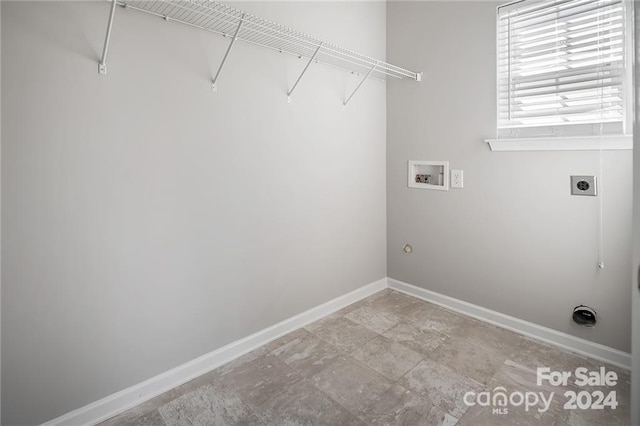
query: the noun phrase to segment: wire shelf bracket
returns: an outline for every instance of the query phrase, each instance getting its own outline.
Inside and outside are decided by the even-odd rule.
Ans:
[[[343,106],[346,106],[347,104],[364,83],[370,76],[376,68],[377,64],[374,64],[369,71],[356,87],[349,97],[343,102]]]
[[[318,46],[314,53],[304,68],[296,81],[290,90],[288,91],[287,96],[288,102],[292,102],[290,97],[293,92],[311,64],[315,59],[322,46],[322,41]]]
[[[366,75],[342,105],[347,104],[368,78],[384,81],[390,78],[422,81],[421,74],[318,39],[309,35],[241,11],[219,2],[208,0],[105,0],[111,3],[103,51],[99,64],[99,74],[105,75],[107,71],[106,64],[112,30],[115,11],[117,5],[156,16],[171,22],[177,22],[226,37],[232,37],[221,63],[212,81],[212,90],[216,91],[219,77],[237,40],[260,46],[309,60],[291,88],[287,92],[287,99],[291,101],[291,96],[312,63],[319,63],[351,72],[356,75]]]
[[[229,54],[238,38],[238,36],[244,22],[245,13],[243,15],[239,22],[233,37],[226,51],[221,63],[215,76],[212,82],[212,87],[213,91],[217,91],[217,81],[220,74],[227,60]]]
[[[112,0],[111,5],[107,28],[103,47],[103,51],[101,59],[98,66],[98,70],[99,74],[104,75],[107,73],[106,62],[110,41],[111,35],[117,0]]]

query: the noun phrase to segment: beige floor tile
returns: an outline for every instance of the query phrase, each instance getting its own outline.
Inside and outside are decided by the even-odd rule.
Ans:
[[[226,387],[218,383],[205,385],[195,390],[185,394],[158,409],[167,426],[175,426],[208,425],[225,424],[250,424],[258,420],[251,409],[233,392]]]
[[[270,398],[285,391],[289,385],[290,386],[297,381],[303,379],[300,375],[275,355],[268,353],[261,357],[239,365],[221,375],[220,381],[224,385],[236,393],[243,401],[248,403],[253,409],[258,408]]]
[[[397,324],[403,319],[394,313],[382,311],[372,306],[364,306],[351,312],[344,316],[348,319],[378,333],[383,333]]]
[[[364,327],[346,318],[337,318],[323,323],[318,326],[314,324],[306,328],[321,339],[333,345],[339,349],[350,352],[360,347],[370,340],[378,336],[378,333]]]
[[[122,425],[135,426],[162,426],[166,425],[161,415],[156,408],[152,411],[138,415],[135,410],[132,412],[128,411],[120,415],[99,424],[102,426],[118,426]]]
[[[521,426],[567,426],[567,416],[559,418],[549,414],[542,414],[530,411],[528,412],[522,409],[518,409],[508,408],[508,412],[505,414],[494,413],[492,407],[485,407],[477,405],[468,409],[462,418],[458,423],[458,426],[512,426],[516,425]]]
[[[298,338],[306,336],[310,334],[310,332],[304,328],[300,328],[283,336],[271,342],[266,345],[266,349],[270,352],[272,352],[294,340],[298,339]]]
[[[406,314],[406,319],[418,325],[423,328],[432,330],[448,336],[459,330],[461,326],[467,323],[467,319],[453,312],[429,303],[423,302]]]
[[[560,348],[526,338],[523,338],[518,345],[514,347],[509,359],[521,365],[536,369],[539,367],[547,367],[554,371],[569,371],[573,372],[577,367],[590,367],[592,362],[585,357],[566,351]]]
[[[631,425],[629,410],[625,411],[618,409],[614,410],[607,409],[605,410],[582,410],[578,409],[570,410],[567,424],[571,426],[627,426]]]
[[[398,316],[404,318],[410,315],[415,310],[426,303],[418,299],[393,291],[388,291],[385,293],[374,298],[367,299],[367,304],[379,312]]]
[[[414,367],[422,360],[422,356],[418,353],[402,345],[382,336],[378,337],[370,341],[362,347],[352,352],[351,356],[360,361],[392,381],[396,381]]]
[[[327,342],[304,329],[303,332],[297,333],[297,337],[274,349],[272,353],[277,356],[296,371],[300,373],[302,376],[309,377],[318,373],[328,366],[331,362],[344,354],[344,352]]]
[[[264,404],[261,411],[264,422],[269,425],[343,425],[354,425],[365,426],[365,424],[350,412],[327,396],[306,380],[301,380],[288,387],[284,393],[279,394]]]
[[[393,384],[388,379],[350,357],[344,356],[333,362],[330,367],[324,370],[310,379],[315,386],[352,413],[359,415],[373,402],[380,398]]]
[[[514,347],[520,343],[522,338],[511,332],[489,325],[470,321],[451,334],[449,338],[428,355],[429,358],[449,367],[458,373],[469,377],[483,384],[487,384],[512,352]]]
[[[470,391],[479,392],[483,387],[481,384],[467,377],[457,373],[453,370],[447,367],[430,360],[424,360],[400,379],[398,383],[405,388],[419,395],[431,403],[437,406],[454,417],[460,418],[468,408],[463,399],[464,395]]]
[[[407,347],[424,355],[428,354],[446,340],[447,336],[424,326],[410,322],[403,321],[399,323],[392,328],[382,333],[382,335]]]
[[[142,425],[153,424],[154,419],[161,415],[156,410],[166,404],[185,394],[195,390],[207,384],[213,383],[220,376],[217,370],[198,377],[186,383],[176,387],[125,412],[100,424],[102,426],[135,425]]]
[[[384,298],[389,294],[389,290],[385,289],[357,302],[350,305],[341,309],[318,320],[304,327],[307,330],[312,332],[316,329],[321,327],[322,325],[333,321],[337,319],[342,318],[354,311],[366,306],[378,299]]]
[[[454,426],[458,420],[438,407],[421,398],[404,388],[398,385],[394,385],[367,409],[364,417],[370,425],[397,425],[434,426],[438,425],[445,426]]]
[[[539,395],[539,403],[528,410],[512,406],[509,409],[511,412],[520,416],[525,416],[531,413],[535,417],[539,413],[541,418],[548,418],[552,417],[560,419],[565,419],[568,414],[564,408],[564,393],[572,389],[572,386],[553,386],[548,383],[544,382],[539,385],[537,383],[537,373],[536,369],[524,366],[508,360],[507,359],[490,382],[488,387],[493,390],[502,387],[507,395],[516,392],[524,393],[529,392],[533,392]]]
[[[242,356],[222,366],[215,370],[215,374],[224,375],[230,371],[235,370],[237,367],[242,366],[266,355],[270,352],[267,345],[265,345]]]

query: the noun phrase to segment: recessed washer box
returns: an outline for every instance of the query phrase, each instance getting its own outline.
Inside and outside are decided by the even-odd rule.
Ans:
[[[571,176],[571,195],[593,196],[597,196],[597,180],[596,176],[580,175]]]
[[[440,190],[449,190],[449,161],[408,161],[408,186],[411,188],[431,189]]]

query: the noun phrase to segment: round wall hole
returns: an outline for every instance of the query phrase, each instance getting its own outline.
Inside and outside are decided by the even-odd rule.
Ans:
[[[588,327],[595,327],[597,320],[597,314],[595,309],[589,307],[584,305],[580,305],[575,307],[572,314],[572,318],[575,323]]]

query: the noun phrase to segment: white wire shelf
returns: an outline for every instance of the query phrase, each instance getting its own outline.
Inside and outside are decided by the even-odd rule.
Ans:
[[[209,0],[111,0],[112,4],[102,58],[99,69],[100,74],[106,74],[106,60],[112,24],[116,5],[154,15],[169,21],[174,21],[231,38],[231,42],[214,80],[214,91],[217,78],[235,41],[239,40],[261,46],[309,60],[308,64],[288,94],[290,95],[304,73],[311,63],[319,63],[346,70],[359,75],[366,75],[361,84],[369,77],[385,81],[388,77],[421,81],[421,74],[318,39],[309,35],[241,11],[221,3]]]

